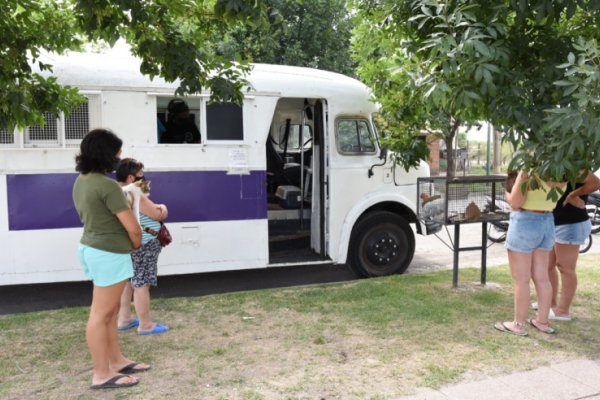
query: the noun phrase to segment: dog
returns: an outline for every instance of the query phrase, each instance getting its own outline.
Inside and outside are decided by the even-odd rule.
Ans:
[[[140,225],[140,213],[139,209],[140,201],[141,197],[144,196],[148,197],[150,193],[150,181],[143,180],[139,180],[123,187],[122,189],[128,198],[130,205],[135,216],[137,220]]]

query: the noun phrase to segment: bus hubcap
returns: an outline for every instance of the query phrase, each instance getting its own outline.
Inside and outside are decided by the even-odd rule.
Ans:
[[[383,266],[393,262],[398,258],[399,248],[398,244],[394,237],[387,234],[378,235],[368,248],[367,256],[370,262],[379,266]]]

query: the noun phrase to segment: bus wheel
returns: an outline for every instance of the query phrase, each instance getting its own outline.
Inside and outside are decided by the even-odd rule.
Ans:
[[[415,248],[415,238],[412,230],[404,218],[393,213],[384,211],[377,211],[369,214],[360,219],[353,230],[349,247],[348,261],[351,269],[360,277],[372,277],[403,273],[408,267],[413,257]]]

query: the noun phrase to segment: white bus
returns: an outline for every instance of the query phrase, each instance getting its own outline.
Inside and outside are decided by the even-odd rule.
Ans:
[[[184,97],[202,137],[198,144],[161,144],[158,122],[167,119],[167,106],[178,84],[150,79],[139,72],[139,61],[130,56],[110,57],[100,54],[73,53],[67,56],[53,56],[49,60],[60,83],[77,87],[88,100],[68,116],[47,114],[45,127],[33,126],[14,132],[0,131],[0,285],[72,281],[85,280],[76,253],[83,228],[72,203],[72,186],[76,176],[74,159],[83,136],[94,127],[108,127],[124,140],[122,157],[132,157],[144,162],[146,177],[152,181],[151,198],[169,206],[167,225],[174,239],[159,257],[159,275],[166,275],[274,267],[304,264],[347,263],[360,276],[376,276],[404,272],[412,260],[416,241],[410,223],[415,223],[418,234],[425,230],[416,219],[416,178],[430,175],[426,162],[406,173],[402,168],[394,168],[379,145],[372,117],[378,106],[371,102],[369,89],[357,80],[339,74],[306,68],[256,64],[248,77],[249,87],[242,104],[209,104],[209,92]]]

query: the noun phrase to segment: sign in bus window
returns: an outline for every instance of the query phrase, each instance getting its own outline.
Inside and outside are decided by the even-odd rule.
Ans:
[[[216,103],[207,105],[206,109],[207,137],[208,140],[218,140],[243,141],[243,111],[241,107],[233,103]]]
[[[368,121],[355,119],[344,119],[337,122],[337,142],[338,150],[342,153],[348,154],[367,153],[374,153],[376,150],[373,136],[370,131]]]

